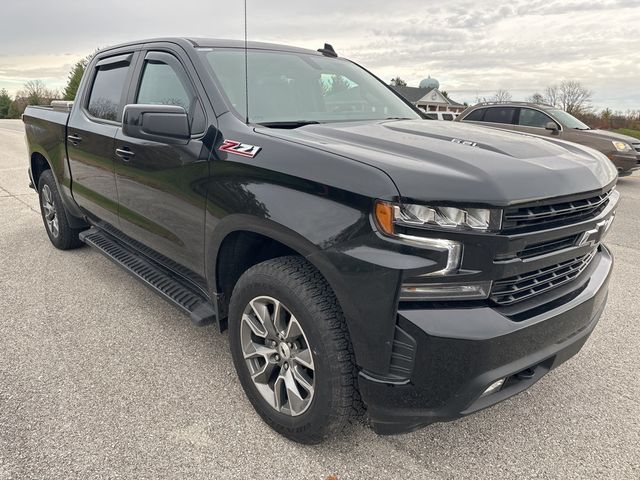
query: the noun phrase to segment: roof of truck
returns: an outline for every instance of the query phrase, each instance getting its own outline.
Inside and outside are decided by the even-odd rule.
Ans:
[[[243,40],[205,38],[183,37],[162,37],[158,38],[143,39],[110,46],[100,52],[129,46],[140,45],[149,43],[166,42],[175,43],[184,46],[189,46],[197,48],[212,48],[216,47],[225,48],[244,48],[245,44]],[[256,49],[273,50],[322,55],[322,54],[315,50],[296,47],[278,44],[250,41],[247,43],[248,49]],[[322,47],[322,44],[318,46]]]

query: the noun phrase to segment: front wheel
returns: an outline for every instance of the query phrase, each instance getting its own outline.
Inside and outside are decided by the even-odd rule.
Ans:
[[[232,295],[229,319],[229,332],[231,352],[242,385],[251,403],[266,423],[283,435],[295,441],[309,444],[318,443],[328,436],[340,432],[357,413],[359,398],[356,387],[356,373],[350,341],[343,315],[335,297],[326,281],[316,269],[302,258],[291,256],[266,261],[249,269],[238,281]]]

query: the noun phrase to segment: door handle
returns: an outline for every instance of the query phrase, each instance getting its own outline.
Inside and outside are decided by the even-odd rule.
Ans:
[[[76,134],[72,134],[74,135],[68,135],[67,139],[75,146],[79,145],[79,144],[82,140],[82,138]]]
[[[115,152],[117,156],[121,158],[125,161],[129,161],[131,158],[135,156],[135,153],[126,148],[122,149],[116,149]]]

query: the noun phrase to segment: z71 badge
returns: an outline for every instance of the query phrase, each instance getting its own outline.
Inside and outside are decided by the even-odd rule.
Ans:
[[[242,156],[252,158],[256,156],[261,149],[261,147],[247,144],[239,142],[232,140],[224,140],[218,150]]]

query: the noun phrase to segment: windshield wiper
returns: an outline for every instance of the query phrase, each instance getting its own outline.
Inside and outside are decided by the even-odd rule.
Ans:
[[[270,128],[274,128],[293,129],[308,125],[315,124],[319,124],[320,122],[313,120],[299,120],[297,121],[284,121],[264,122],[260,122],[257,124]]]

